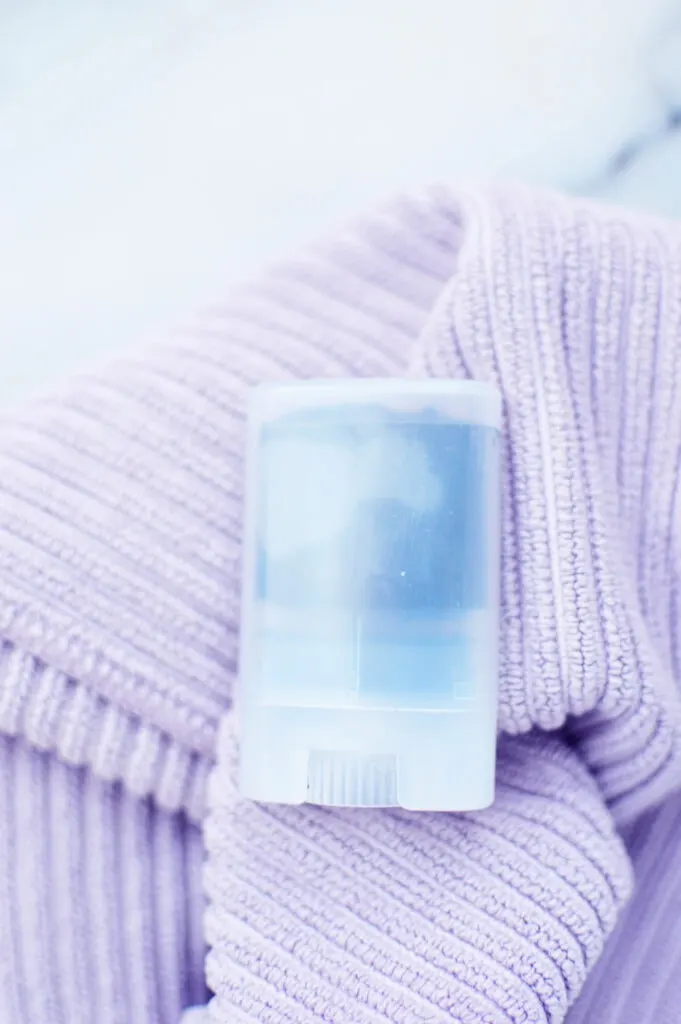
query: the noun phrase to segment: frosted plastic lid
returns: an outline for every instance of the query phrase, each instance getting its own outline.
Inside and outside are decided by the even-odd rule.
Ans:
[[[501,398],[491,385],[468,381],[352,380],[260,386],[253,395],[249,431],[240,681],[237,700],[241,737],[241,788],[244,795],[260,801],[361,806],[400,805],[410,809],[463,810],[486,806],[493,801],[496,736],[499,580],[499,441]]]

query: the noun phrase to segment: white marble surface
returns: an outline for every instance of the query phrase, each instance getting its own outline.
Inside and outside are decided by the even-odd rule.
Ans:
[[[126,345],[228,288],[230,283],[394,189],[457,176],[513,177],[604,196],[681,217],[681,0],[418,0],[286,0],[109,0],[0,0],[0,407],[18,400]]]

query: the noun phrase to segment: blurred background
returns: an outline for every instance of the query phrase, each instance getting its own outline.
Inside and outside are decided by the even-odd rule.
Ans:
[[[443,180],[512,178],[605,198],[671,216],[681,216],[681,0],[262,0],[0,0],[0,409],[107,355],[126,348],[202,303],[225,294],[232,284],[392,192]]]

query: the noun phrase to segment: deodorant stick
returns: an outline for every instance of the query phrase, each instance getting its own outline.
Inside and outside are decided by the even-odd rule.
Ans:
[[[472,381],[392,380],[313,381],[259,386],[251,404],[247,466],[241,655],[237,707],[241,746],[240,787],[244,796],[258,801],[450,811],[479,809],[493,802],[497,711],[500,513],[499,476],[501,397],[491,385]]]

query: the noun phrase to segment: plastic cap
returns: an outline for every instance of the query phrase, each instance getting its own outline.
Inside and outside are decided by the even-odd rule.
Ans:
[[[241,740],[240,790],[258,801],[356,806],[398,805],[411,809],[466,810],[488,806],[494,797],[498,658],[499,555],[499,441],[501,398],[491,385],[468,381],[350,380],[261,386],[255,391],[250,416],[240,680],[237,701]]]

